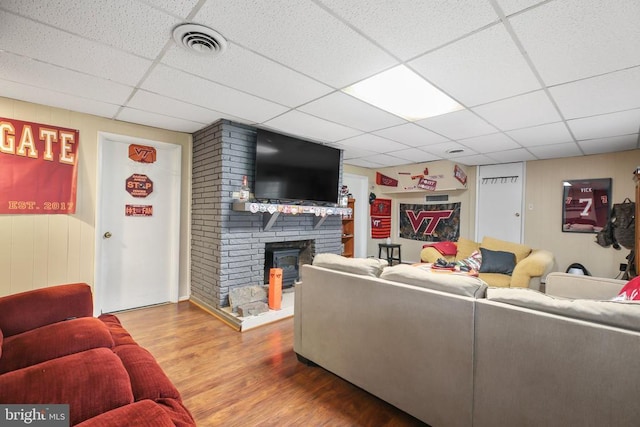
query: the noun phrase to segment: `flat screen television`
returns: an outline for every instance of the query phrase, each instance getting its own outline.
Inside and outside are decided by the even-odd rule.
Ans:
[[[264,130],[258,128],[255,163],[254,195],[258,199],[264,199],[284,201],[303,201],[334,204],[338,201],[340,165],[340,150],[335,148]]]

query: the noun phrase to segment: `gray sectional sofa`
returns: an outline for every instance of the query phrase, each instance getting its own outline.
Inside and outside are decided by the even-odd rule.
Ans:
[[[302,266],[302,282],[295,285],[294,348],[301,360],[315,363],[434,427],[465,426],[631,426],[640,423],[640,405],[635,404],[640,390],[640,372],[635,362],[640,356],[640,305],[607,301],[575,301],[526,289],[488,288],[480,279],[429,272],[409,265],[386,267],[384,261],[372,259],[346,260],[336,255],[319,254],[313,264]],[[601,283],[596,280],[584,286],[588,278],[552,272],[547,278],[547,292],[578,296],[582,287],[590,298],[608,299],[616,294],[624,282]]]

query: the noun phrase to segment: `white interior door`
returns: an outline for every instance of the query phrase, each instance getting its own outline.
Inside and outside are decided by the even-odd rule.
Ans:
[[[486,236],[517,243],[522,243],[523,220],[524,163],[511,163],[507,164],[480,166],[478,169],[477,195],[476,241],[480,241]]]
[[[178,290],[181,146],[101,133],[99,139],[99,164],[96,233],[96,312],[110,312],[177,300]],[[153,153],[155,149],[155,161],[149,162]]]

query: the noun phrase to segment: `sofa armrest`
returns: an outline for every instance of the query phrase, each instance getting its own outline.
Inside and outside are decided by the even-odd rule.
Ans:
[[[528,256],[517,263],[513,271],[511,280],[510,287],[515,287],[528,288],[532,278],[542,277],[550,272],[554,263],[554,255],[549,251],[538,249],[534,249]]]
[[[89,285],[82,283],[77,283],[37,289],[0,298],[0,327],[5,338],[46,325],[72,318],[93,317],[93,305],[91,289]]]
[[[442,258],[446,259],[448,262],[452,261],[456,258],[452,256],[446,256],[439,252],[439,251],[432,247],[427,246],[422,249],[420,255],[421,261],[427,263],[435,263],[437,259]]]
[[[553,272],[547,276],[546,285],[546,294],[558,297],[574,299],[583,299],[608,300],[616,297],[627,281],[605,278],[557,272]]]

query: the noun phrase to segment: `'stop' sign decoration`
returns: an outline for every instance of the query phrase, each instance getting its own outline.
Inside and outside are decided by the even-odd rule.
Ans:
[[[77,130],[0,117],[0,214],[75,214],[76,202],[79,132]]]
[[[126,179],[126,184],[125,189],[134,197],[141,198],[145,198],[153,192],[153,182],[146,175],[142,174],[134,174]]]

